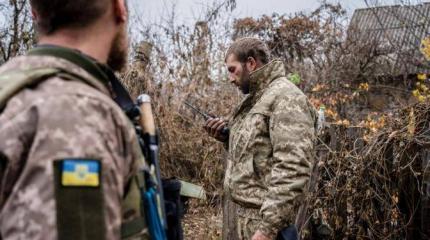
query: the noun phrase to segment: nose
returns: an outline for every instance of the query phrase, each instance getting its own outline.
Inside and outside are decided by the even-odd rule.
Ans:
[[[229,79],[230,83],[234,83],[235,81],[235,79],[233,75],[231,74],[229,74]]]

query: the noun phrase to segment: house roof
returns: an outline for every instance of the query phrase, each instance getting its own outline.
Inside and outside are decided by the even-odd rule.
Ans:
[[[399,74],[408,73],[412,74],[422,72],[429,73],[429,67],[420,51],[421,46],[421,42],[425,37],[430,36],[430,3],[422,3],[422,4],[406,6],[403,5],[385,6],[355,10],[348,31],[349,39],[354,32],[359,38],[377,42],[377,48],[385,57],[384,62],[390,62],[392,74]]]

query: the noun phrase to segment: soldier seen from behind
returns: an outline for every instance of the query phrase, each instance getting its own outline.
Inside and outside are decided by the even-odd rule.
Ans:
[[[118,81],[112,71],[121,69],[126,65],[128,43],[127,30],[128,13],[125,0],[30,0],[38,37],[38,45],[24,56],[15,58],[1,66],[0,73],[0,239],[117,239],[135,236],[146,238],[146,227],[141,212],[138,184],[135,178],[136,172],[144,163],[133,126],[120,107],[113,101],[112,84]]]
[[[244,99],[238,106],[228,121],[217,118],[210,119],[205,123],[205,128],[209,135],[225,143],[228,147],[229,156],[224,183],[224,190],[238,206],[237,213],[237,231],[240,239],[264,240],[271,239],[283,239],[281,233],[295,232],[294,225],[300,206],[303,202],[310,177],[310,173],[313,160],[312,153],[315,136],[315,111],[302,91],[288,80],[283,62],[279,60],[271,60],[267,46],[260,40],[253,38],[243,38],[236,41],[231,45],[226,54],[226,64],[228,69],[230,81],[234,84],[246,95]],[[222,130],[228,125],[230,131],[230,135],[223,135]]]

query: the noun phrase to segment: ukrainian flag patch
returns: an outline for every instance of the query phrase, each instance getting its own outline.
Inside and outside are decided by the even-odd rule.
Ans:
[[[100,175],[101,169],[100,162],[96,160],[72,159],[68,160],[62,160],[62,166],[61,181],[63,186],[78,187],[98,187],[100,184]]]

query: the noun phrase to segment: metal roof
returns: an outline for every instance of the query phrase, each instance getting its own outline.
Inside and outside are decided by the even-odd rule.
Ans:
[[[384,56],[381,61],[390,62],[391,73],[386,72],[383,74],[400,74],[407,73],[411,74],[420,73],[429,73],[428,64],[420,52],[421,42],[425,37],[430,36],[430,3],[422,3],[422,4],[406,6],[403,5],[385,6],[355,10],[348,30],[349,40],[353,35],[367,41],[376,41],[378,51],[382,52]]]

